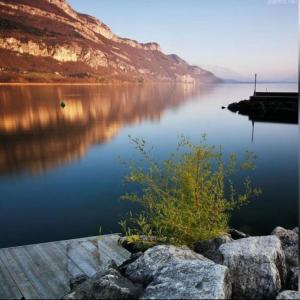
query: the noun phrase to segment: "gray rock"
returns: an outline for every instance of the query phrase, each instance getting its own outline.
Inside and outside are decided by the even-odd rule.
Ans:
[[[298,234],[299,234],[299,232],[298,227],[294,227],[296,228],[293,228],[293,231]]]
[[[227,243],[233,241],[233,240],[229,235],[225,235],[213,239],[207,240],[199,241],[194,244],[194,248],[195,252],[201,254],[207,258],[210,259],[216,263],[222,264],[222,256],[219,250],[219,248],[222,244]]]
[[[287,290],[282,292],[275,298],[278,299],[300,299],[300,292],[298,291],[293,291]]]
[[[241,239],[221,245],[219,249],[223,256],[223,261],[224,265],[228,266],[233,282],[233,288],[232,292],[234,298],[245,299],[270,299],[275,298],[279,291],[282,289],[286,274],[284,255],[280,241],[276,236],[264,236],[260,237],[252,237]]]
[[[129,259],[123,262],[118,268],[118,270],[122,273],[120,274],[125,274],[126,272],[127,267],[131,264],[141,256],[143,255],[143,252],[138,252],[136,253],[132,253]]]
[[[227,299],[231,298],[231,284],[230,275],[227,267],[213,263],[207,260],[187,260],[183,261],[175,261],[171,262],[159,271],[152,282],[147,286],[144,293],[141,297],[141,299]]]
[[[126,274],[132,281],[143,283],[146,287],[144,294],[140,297],[143,299],[168,299],[172,298],[177,299],[223,299],[231,297],[231,286],[230,275],[227,267],[215,264],[215,263],[199,254],[198,254],[186,247],[179,247],[164,245],[160,245],[147,250],[146,252],[131,264],[127,266]]]
[[[288,268],[298,266],[299,264],[298,259],[299,261],[299,251],[298,244],[296,245],[289,246],[287,247],[283,247],[283,250],[285,254],[286,260],[286,265],[287,263]]]
[[[142,291],[141,286],[135,285],[130,281],[126,278],[121,275],[116,269],[110,268],[107,272],[96,275],[77,286],[73,292],[65,296],[64,299],[137,299]]]
[[[285,260],[287,269],[286,288],[294,290],[294,289],[298,289],[298,272],[299,260],[298,231],[298,227],[294,228],[293,230],[289,230],[282,227],[277,227],[272,231],[272,235],[276,236],[280,239],[285,256]]]
[[[241,238],[245,238],[249,237],[249,235],[238,230],[234,229],[230,229],[228,232],[234,240],[241,239]]]
[[[149,249],[141,256],[131,264],[127,266],[126,273],[125,273],[128,278],[134,282],[142,283],[142,284],[146,285],[152,281],[156,273],[161,269],[167,265],[175,261],[190,260],[209,260],[202,256],[203,255],[198,254],[186,247],[177,247],[170,245],[160,245]]]
[[[298,290],[298,286],[299,286],[298,282],[299,276],[299,267],[293,267],[288,269],[286,281],[286,288],[290,290]]]
[[[298,248],[298,234],[297,232],[293,230],[289,230],[278,226],[273,230],[271,234],[274,235],[276,235],[280,240],[282,244],[283,249],[284,249],[291,246],[297,246]]]

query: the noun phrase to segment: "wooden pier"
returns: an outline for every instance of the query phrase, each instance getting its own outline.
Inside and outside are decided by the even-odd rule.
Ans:
[[[113,234],[84,238],[31,245],[0,249],[0,299],[60,299],[70,292],[70,279],[78,275],[84,274],[89,277],[93,276],[96,272],[103,270],[108,263],[113,260],[119,265],[124,261],[130,257],[130,253],[118,244],[119,235]]]
[[[289,102],[295,103],[298,102],[298,93],[296,92],[255,92],[253,96],[250,96],[249,100],[252,101],[261,101],[276,102],[280,102],[284,103]]]

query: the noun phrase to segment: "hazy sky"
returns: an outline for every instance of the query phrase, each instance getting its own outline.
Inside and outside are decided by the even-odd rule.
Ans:
[[[252,76],[255,72],[259,73],[259,78],[264,80],[297,78],[298,68],[298,40],[297,7],[296,0],[83,0],[69,0],[69,2],[77,11],[82,12],[95,16],[108,25],[112,31],[120,36],[135,39],[141,42],[157,41],[166,54],[176,53],[190,63],[200,65],[213,65],[228,68],[245,76]]]

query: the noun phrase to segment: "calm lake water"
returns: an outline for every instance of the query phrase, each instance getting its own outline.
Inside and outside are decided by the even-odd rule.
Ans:
[[[121,179],[127,171],[118,159],[119,155],[124,160],[137,159],[135,151],[129,141],[128,135],[144,138],[149,144],[154,146],[154,152],[158,159],[163,159],[175,148],[178,134],[184,134],[195,142],[199,141],[202,134],[206,133],[210,144],[223,145],[225,153],[234,151],[241,155],[246,150],[256,151],[257,157],[257,168],[252,174],[253,182],[262,188],[263,193],[261,197],[235,213],[231,221],[232,226],[253,234],[267,234],[277,225],[292,227],[297,225],[298,205],[298,159],[297,155],[298,133],[297,125],[266,123],[254,123],[254,136],[252,141],[252,124],[247,117],[232,113],[220,108],[231,102],[247,98],[253,93],[253,85],[245,84],[223,84],[194,88],[190,85],[165,85],[97,86],[0,86],[0,247],[26,244],[95,235],[102,225],[102,233],[119,232],[118,220],[133,206],[119,200],[120,195],[127,190]],[[297,91],[297,84],[260,84],[257,91]],[[59,104],[62,99],[67,104],[63,110]]]

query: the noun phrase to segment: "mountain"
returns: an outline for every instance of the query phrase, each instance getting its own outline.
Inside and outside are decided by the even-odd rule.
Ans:
[[[253,78],[247,77],[243,75],[228,68],[220,66],[210,65],[205,64],[201,64],[200,67],[205,69],[213,73],[217,76],[221,78],[226,82],[253,82]]]
[[[252,77],[246,76],[243,75],[231,69],[224,67],[214,65],[202,64],[201,63],[200,67],[211,72],[217,76],[217,77],[222,78],[223,83],[253,83],[254,81],[254,74],[252,74]],[[294,72],[291,72],[287,75],[277,75],[270,76],[262,75],[258,72],[257,82],[260,83],[296,83],[298,80],[298,73]]]
[[[108,26],[95,18],[88,15],[79,13],[72,9],[68,3],[64,0],[0,0],[0,82],[104,82],[127,81],[133,82],[154,81],[166,81],[196,83],[194,82],[209,83],[221,81],[214,74],[199,67],[190,65],[175,54],[167,55],[163,53],[157,43],[140,43],[134,40],[120,37],[113,33]]]

